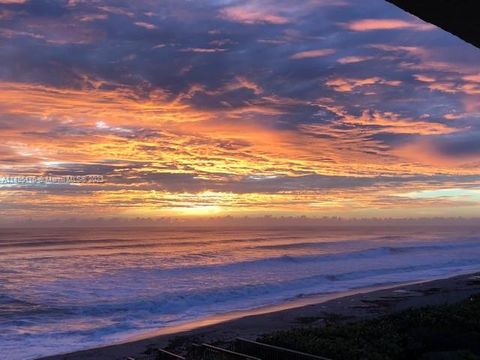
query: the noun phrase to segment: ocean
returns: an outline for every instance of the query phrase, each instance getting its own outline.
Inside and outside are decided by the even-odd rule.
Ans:
[[[248,310],[321,294],[331,294],[377,286],[432,279],[480,270],[480,231],[475,229],[401,228],[388,227],[382,228],[361,227],[357,228],[271,228],[261,229],[219,228],[171,229],[162,228],[70,229],[0,229],[0,347],[3,359],[12,360],[30,359],[118,342],[156,330],[239,310]]]

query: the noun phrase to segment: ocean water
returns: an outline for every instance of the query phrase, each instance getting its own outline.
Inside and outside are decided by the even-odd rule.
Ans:
[[[281,303],[310,295],[327,294],[375,286],[443,277],[480,269],[480,231],[473,229],[435,229],[429,228],[400,229],[390,228],[339,228],[255,229],[197,229],[179,230],[152,228],[142,229],[0,229],[0,347],[3,359],[11,360],[28,359],[116,342],[154,330],[237,310],[247,310]]]

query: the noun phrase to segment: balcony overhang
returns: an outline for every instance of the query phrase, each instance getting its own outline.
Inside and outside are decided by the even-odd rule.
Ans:
[[[387,0],[387,1],[420,18],[425,21],[437,26],[480,48],[480,17],[478,11],[479,0]]]

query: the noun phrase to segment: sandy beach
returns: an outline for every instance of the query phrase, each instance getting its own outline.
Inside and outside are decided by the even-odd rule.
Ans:
[[[274,308],[256,310],[245,316],[238,314],[232,314],[209,319],[204,321],[164,330],[160,330],[155,334],[129,342],[77,352],[41,358],[44,360],[73,360],[88,359],[103,360],[124,359],[130,356],[139,359],[145,358],[149,348],[167,347],[171,350],[181,354],[192,342],[206,342],[220,344],[229,342],[239,336],[254,339],[258,336],[280,330],[285,330],[305,326],[322,326],[326,318],[334,316],[345,321],[353,321],[392,313],[411,308],[417,308],[429,305],[448,304],[455,303],[466,299],[475,294],[480,292],[480,273],[457,276],[449,278],[366,291],[332,295],[310,299],[305,299],[295,304],[286,305]],[[230,321],[226,319],[236,317]],[[296,307],[284,309],[289,306]],[[313,301],[317,303],[307,304]]]

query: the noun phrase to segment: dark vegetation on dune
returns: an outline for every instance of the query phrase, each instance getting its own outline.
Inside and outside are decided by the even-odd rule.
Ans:
[[[449,32],[480,48],[480,19],[478,12],[479,0],[387,0],[418,17],[428,22],[438,26]]]
[[[259,341],[331,358],[335,360],[353,360],[357,359],[376,360],[418,359],[423,360],[469,360],[480,359],[480,294],[462,302],[452,305],[439,305],[403,311],[398,313],[377,318],[345,323],[333,317],[327,320],[324,327],[309,327],[275,333],[263,336]]]

